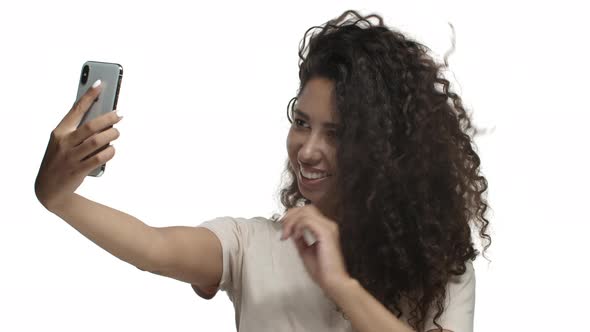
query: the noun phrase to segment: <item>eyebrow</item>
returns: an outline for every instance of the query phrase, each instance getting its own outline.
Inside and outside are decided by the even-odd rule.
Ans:
[[[294,113],[295,115],[299,115],[304,118],[304,119],[309,120],[310,116],[299,109],[294,109]],[[329,122],[325,122],[324,121],[323,126],[327,128],[332,128],[336,129],[340,126],[338,124]]]

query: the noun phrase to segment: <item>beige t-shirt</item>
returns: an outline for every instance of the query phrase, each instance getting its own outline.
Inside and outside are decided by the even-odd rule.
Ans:
[[[234,306],[236,327],[239,332],[253,332],[328,331],[353,332],[351,324],[336,310],[336,306],[310,278],[291,238],[285,241],[281,241],[282,228],[280,224],[263,217],[249,219],[226,216],[203,222],[197,227],[204,227],[215,233],[221,242],[223,255],[223,269],[219,290],[225,291]],[[472,332],[475,300],[475,276],[472,262],[468,260],[466,273],[452,281],[447,285],[447,307],[438,321],[443,328],[456,332]],[[435,313],[431,313],[426,324],[425,331],[437,328],[431,320]],[[211,299],[217,291],[209,297],[195,285],[191,285],[200,297]],[[400,319],[407,324],[407,312]]]

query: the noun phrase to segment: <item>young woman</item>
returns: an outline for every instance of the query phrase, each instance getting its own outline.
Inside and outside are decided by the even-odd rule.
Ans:
[[[459,98],[440,71],[447,66],[438,64],[428,54],[428,48],[385,26],[378,15],[363,17],[351,10],[321,27],[314,27],[306,32],[299,52],[300,84],[297,96],[288,103],[288,120],[292,123],[286,144],[289,156],[285,170],[291,180],[281,191],[281,201],[287,210],[278,222],[272,218],[218,218],[202,223],[199,227],[150,227],[138,219],[73,193],[91,170],[114,157],[112,146],[89,158],[85,158],[120,135],[116,128],[108,128],[120,120],[114,112],[95,119],[77,129],[75,127],[100,91],[100,86],[90,89],[53,131],[34,186],[40,202],[102,248],[140,269],[190,283],[199,296],[210,300],[219,289],[227,292],[236,310],[236,326],[240,331],[472,331],[476,289],[472,262],[479,254],[471,240],[472,225],[488,242],[483,251],[492,243],[486,230],[489,223],[485,216],[488,205],[484,197],[488,181],[479,173],[480,160],[467,133],[473,129]],[[317,29],[306,45],[308,31]],[[316,242],[307,244],[307,231]],[[369,21],[378,18],[378,25]]]

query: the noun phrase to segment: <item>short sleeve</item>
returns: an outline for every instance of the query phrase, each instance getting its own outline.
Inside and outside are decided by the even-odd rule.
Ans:
[[[475,271],[471,260],[466,261],[466,270],[464,274],[460,276],[454,276],[449,282],[447,286],[447,297],[445,303],[445,309],[441,316],[437,321],[442,328],[456,332],[473,332],[473,326],[475,302]],[[424,331],[428,331],[437,328],[433,321],[436,310],[430,312],[426,322]]]
[[[197,227],[203,227],[208,229],[214,233],[219,239],[222,247],[222,261],[223,270],[219,286],[219,290],[226,291],[232,302],[236,293],[240,292],[241,286],[240,282],[242,273],[243,251],[244,252],[243,248],[245,228],[242,223],[231,217],[220,217],[203,222]],[[204,297],[196,288],[193,284],[193,288],[199,296]]]

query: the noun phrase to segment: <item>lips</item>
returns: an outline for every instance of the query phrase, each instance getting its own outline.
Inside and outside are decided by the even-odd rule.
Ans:
[[[312,179],[305,178],[300,171],[299,174],[298,179],[297,179],[300,186],[302,186],[307,190],[312,191],[319,190],[325,186],[330,176],[326,176],[322,178],[312,180]]]
[[[314,172],[318,173],[318,172],[320,173],[327,172],[324,170],[314,168],[300,167],[303,169],[308,172]]]
[[[301,170],[301,169],[308,173],[326,173],[327,176],[333,175],[329,173],[325,170],[322,170],[314,168],[308,168],[300,167],[300,172]]]
[[[304,179],[308,181],[312,181],[321,180],[326,178],[330,176],[330,174],[327,174],[323,177],[315,179],[313,179],[305,177],[301,171],[300,169],[300,176],[301,176],[303,180]]]

